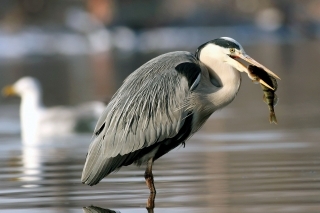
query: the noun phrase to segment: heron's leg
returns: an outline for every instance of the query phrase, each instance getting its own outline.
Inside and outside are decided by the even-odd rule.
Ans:
[[[146,210],[147,208],[148,213],[154,213],[154,203],[156,194],[154,193],[150,193],[147,203]]]
[[[153,158],[150,158],[147,163],[147,167],[145,171],[145,177],[146,183],[150,191],[150,193],[154,193],[154,194],[156,193],[156,189],[155,189],[153,176],[152,172]]]
[[[148,199],[146,209],[147,207],[148,212],[153,212],[154,204],[155,197],[156,191],[154,184],[154,181],[152,172],[153,158],[152,158],[148,160],[147,167],[145,173],[145,177],[146,183],[150,191],[150,194]]]

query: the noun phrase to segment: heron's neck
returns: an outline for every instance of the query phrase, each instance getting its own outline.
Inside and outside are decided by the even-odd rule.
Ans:
[[[240,73],[227,63],[220,59],[216,59],[211,57],[204,57],[200,59],[207,67],[211,81],[216,79],[215,83],[212,83],[210,91],[212,91],[207,95],[207,99],[211,102],[212,106],[215,110],[223,107],[229,104],[235,97],[238,91],[241,82],[241,78]]]

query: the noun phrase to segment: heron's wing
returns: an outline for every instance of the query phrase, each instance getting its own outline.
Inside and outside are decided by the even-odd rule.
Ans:
[[[179,133],[181,127],[184,123],[184,119],[188,113],[184,107],[191,92],[190,87],[195,88],[199,81],[201,71],[194,56],[187,52],[174,52],[162,55],[148,62],[139,68],[126,79],[121,87],[114,96],[97,123],[93,140],[90,146],[83,174],[82,180],[86,181],[89,177],[92,171],[99,172],[106,169],[104,166],[109,158],[125,155],[152,145],[168,138],[172,138]]]

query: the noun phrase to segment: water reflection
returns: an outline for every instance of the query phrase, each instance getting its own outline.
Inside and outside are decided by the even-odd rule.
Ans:
[[[93,206],[86,206],[88,207],[83,207],[83,212],[88,213],[122,213],[119,211],[109,209],[101,208],[103,207]],[[154,206],[152,207],[146,207],[146,208],[145,212],[150,213],[154,213]],[[150,194],[150,197],[148,198],[148,202],[149,204],[151,198],[152,199],[154,200],[155,196]],[[143,212],[145,211],[140,211]],[[132,210],[131,212],[133,212]]]
[[[154,171],[156,186],[158,190],[154,211],[167,212],[211,212],[215,210],[219,212],[258,212],[268,212],[268,207],[276,207],[277,212],[284,212],[280,210],[291,206],[294,211],[289,212],[318,212],[314,209],[318,204],[320,195],[318,191],[319,186],[319,159],[318,155],[319,147],[317,139],[320,133],[316,130],[307,131],[301,136],[295,132],[282,132],[282,137],[266,138],[259,141],[234,140],[231,133],[222,138],[220,134],[211,134],[212,139],[205,139],[205,128],[197,137],[193,138],[186,144],[186,148],[181,147],[155,162]],[[80,176],[91,135],[86,136],[77,136],[60,141],[56,140],[52,144],[46,143],[36,147],[22,147],[19,140],[3,145],[0,158],[4,171],[11,171],[0,175],[3,184],[0,193],[0,205],[5,208],[16,209],[33,208],[41,203],[44,209],[57,212],[56,208],[64,210],[94,205],[103,207],[97,210],[102,211],[104,206],[110,206],[116,212],[149,212],[145,208],[149,195],[142,175],[144,168],[138,168],[134,166],[126,167],[102,180],[99,185],[92,187],[80,184]],[[17,156],[16,151],[22,149],[22,159],[17,159],[24,164],[2,164],[9,159],[6,155]],[[253,149],[249,146],[245,149],[234,148],[250,143],[255,144],[271,144],[268,149],[258,146]],[[294,146],[304,141],[309,141],[303,146]],[[286,146],[271,146],[278,143],[289,144]]]
[[[214,114],[203,128],[186,143],[186,148],[181,147],[156,161],[154,168],[155,182],[158,190],[154,212],[222,212],[253,213],[257,212],[294,213],[306,212],[315,213],[319,212],[320,195],[319,120],[319,91],[318,72],[311,71],[320,66],[318,58],[319,42],[311,43],[297,43],[290,48],[289,58],[283,57],[289,45],[262,45],[246,48],[251,55],[257,55],[257,61],[260,57],[284,78],[279,83],[279,93],[280,101],[276,108],[279,121],[279,125],[270,126],[267,117],[267,112],[261,97],[261,91],[244,77],[242,86],[236,99],[226,108]],[[0,104],[1,143],[0,156],[1,173],[0,208],[9,212],[78,212],[84,206],[100,206],[111,211],[132,212],[148,212],[145,208],[149,194],[143,178],[144,168],[138,168],[134,166],[126,167],[102,180],[98,186],[90,187],[81,183],[80,178],[91,135],[80,135],[44,142],[34,147],[22,146],[18,133],[18,100],[11,101]],[[37,76],[45,84],[44,93],[52,94],[44,99],[46,105],[73,104],[95,99],[103,100],[105,94],[112,94],[122,81],[132,70],[158,53],[151,55],[116,55],[69,58],[46,58],[42,60],[19,61],[14,63],[5,62],[0,65],[3,70],[8,70],[0,80],[1,87],[26,74]],[[308,70],[308,75],[302,70]],[[310,54],[300,54],[306,52]]]
[[[23,146],[22,149],[22,175],[19,179],[19,181],[26,182],[23,186],[24,187],[37,187],[39,182],[42,178],[42,165],[41,160],[43,156],[42,155],[41,149],[38,148],[40,147],[32,146]]]
[[[116,211],[109,209],[105,209],[100,207],[94,206],[86,206],[88,207],[83,207],[83,212],[88,213],[120,213],[120,211]]]

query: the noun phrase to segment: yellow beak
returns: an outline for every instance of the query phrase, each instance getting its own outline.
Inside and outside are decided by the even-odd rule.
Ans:
[[[281,80],[280,77],[267,68],[256,61],[248,55],[246,54],[239,54],[239,56],[238,57],[246,61],[251,64],[261,68],[265,70],[268,74],[280,80]]]
[[[6,97],[15,95],[17,94],[16,91],[15,91],[13,86],[11,85],[7,86],[2,89],[2,95]]]
[[[234,57],[230,56],[227,60],[228,63],[241,72],[245,72],[248,74],[249,78],[253,80],[254,82],[258,82],[267,87],[273,90],[275,89],[273,88],[264,81],[256,76],[252,75],[252,74],[244,64],[237,60],[234,59],[236,58],[240,58],[246,61],[251,64],[261,68],[271,76],[276,77],[274,78],[280,79],[279,76],[278,76],[270,70],[256,61],[248,55],[244,53],[237,53],[239,54],[235,54]]]

